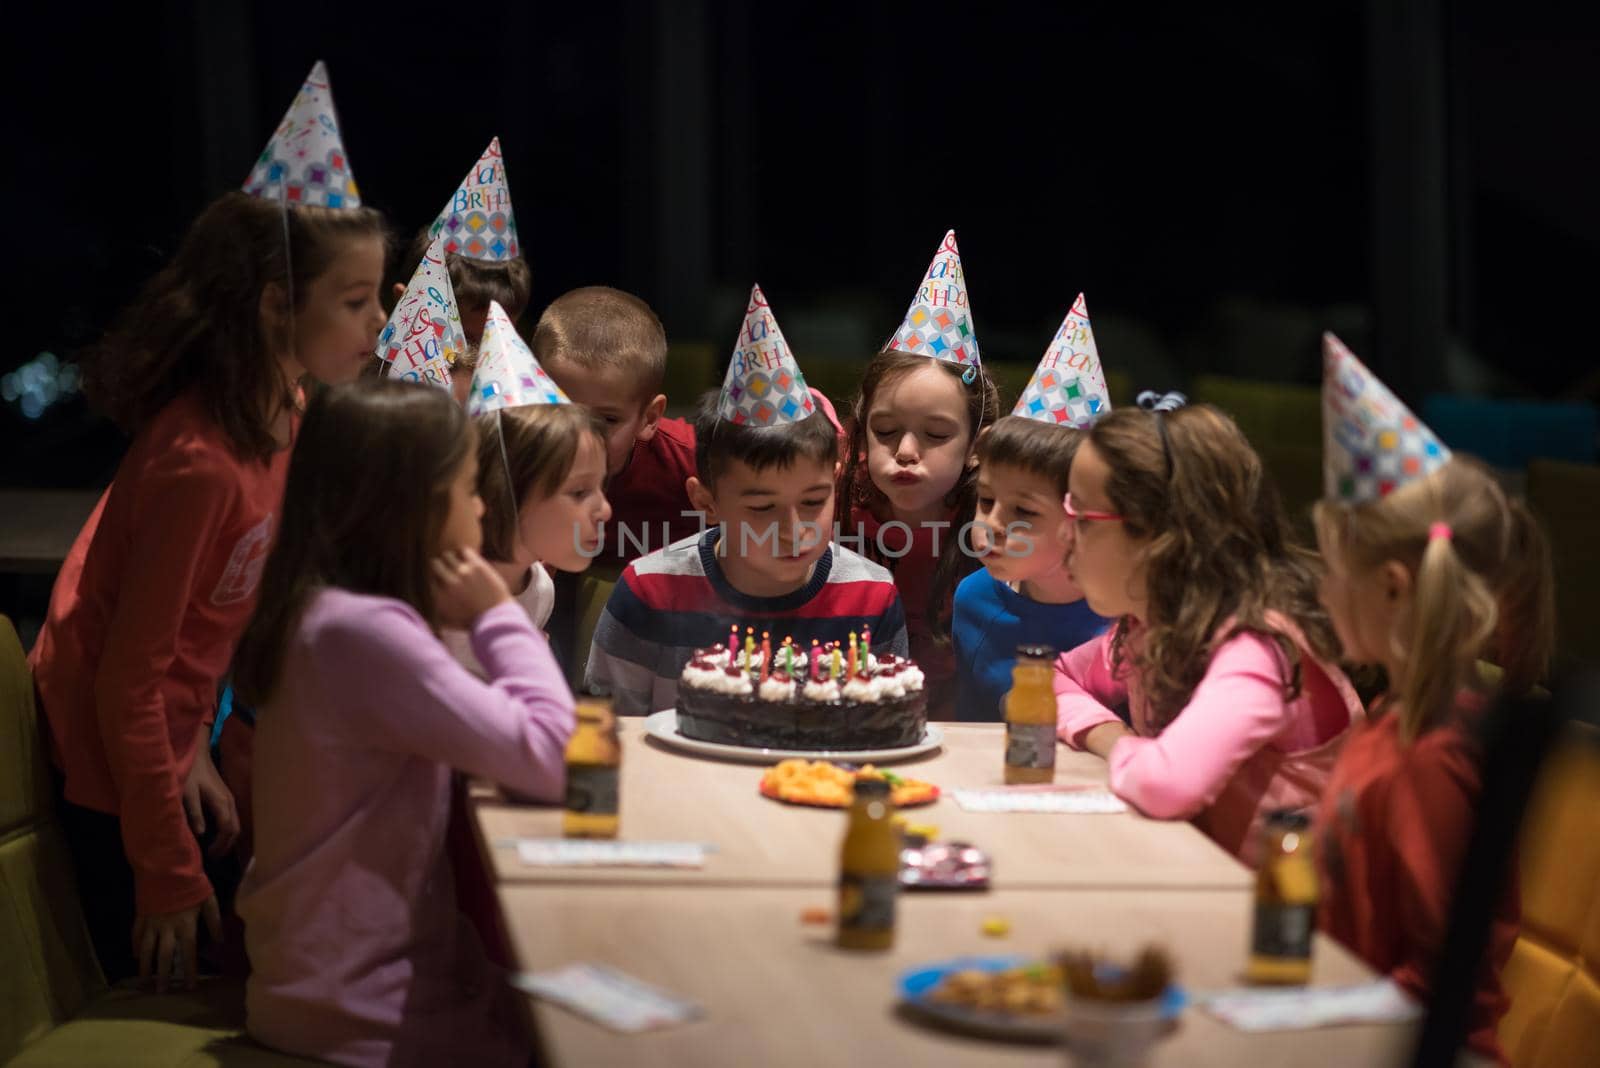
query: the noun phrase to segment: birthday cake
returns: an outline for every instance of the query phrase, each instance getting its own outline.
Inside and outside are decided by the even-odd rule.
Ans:
[[[678,731],[687,738],[746,747],[816,750],[899,748],[919,743],[924,735],[927,714],[923,672],[910,659],[886,653],[875,655],[865,634],[860,642],[814,644],[804,653],[787,640],[775,650],[767,639],[758,647],[749,637],[741,650],[735,640],[696,651],[681,674],[677,702]]]

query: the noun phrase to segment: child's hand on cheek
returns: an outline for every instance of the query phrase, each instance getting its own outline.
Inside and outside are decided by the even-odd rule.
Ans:
[[[439,626],[466,629],[483,613],[512,597],[504,581],[491,565],[473,548],[464,547],[458,550],[446,550],[432,561],[435,612]]]

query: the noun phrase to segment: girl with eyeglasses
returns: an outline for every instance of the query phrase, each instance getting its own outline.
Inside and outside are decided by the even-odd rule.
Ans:
[[[1360,700],[1335,661],[1338,647],[1328,616],[1318,601],[1314,556],[1291,542],[1282,508],[1257,456],[1232,420],[1207,404],[1172,410],[1121,409],[1108,414],[1091,428],[1072,462],[1064,508],[1075,529],[1069,567],[1093,611],[1115,620],[1106,633],[1059,657],[1056,670],[1059,739],[1108,760],[1110,789],[1150,818],[1191,820],[1224,848],[1255,866],[1260,825],[1269,811],[1314,806],[1349,727],[1362,716]]]

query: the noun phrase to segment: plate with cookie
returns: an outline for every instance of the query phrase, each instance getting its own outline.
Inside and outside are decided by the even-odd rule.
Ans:
[[[891,789],[891,797],[896,809],[931,804],[940,797],[938,786],[923,781],[907,778],[869,764],[858,767],[825,761],[791,759],[782,761],[765,772],[758,787],[762,796],[785,803],[812,807],[845,808],[852,804],[855,782],[862,777],[888,781]]]

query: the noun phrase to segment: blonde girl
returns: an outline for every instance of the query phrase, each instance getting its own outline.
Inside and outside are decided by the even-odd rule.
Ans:
[[[1552,574],[1544,534],[1523,505],[1507,495],[1481,464],[1458,455],[1425,477],[1404,484],[1377,500],[1359,504],[1321,502],[1314,513],[1318,538],[1328,568],[1321,593],[1349,660],[1384,667],[1390,688],[1373,702],[1368,724],[1356,731],[1333,769],[1316,819],[1323,884],[1320,926],[1421,1001],[1426,999],[1429,978],[1444,936],[1458,866],[1474,820],[1480,781],[1475,725],[1490,693],[1529,690],[1545,672],[1553,641]],[[1516,940],[1519,911],[1514,877],[1496,915],[1471,1011],[1469,1043],[1479,1053],[1504,1062],[1495,1029],[1509,1002],[1497,978]],[[1499,667],[1498,683],[1486,685],[1480,659]]]

